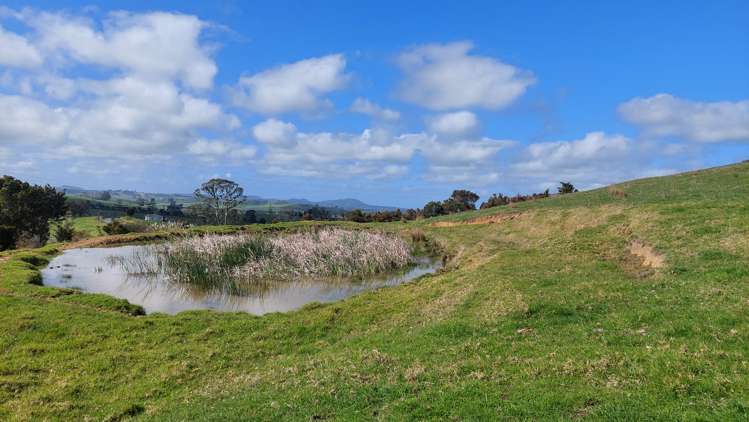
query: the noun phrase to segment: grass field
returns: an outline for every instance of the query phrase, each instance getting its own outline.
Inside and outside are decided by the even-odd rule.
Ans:
[[[37,268],[57,252],[58,246],[0,256],[0,419],[122,420],[130,418],[162,420],[458,419],[746,420],[749,416],[749,163],[686,174],[635,181],[599,190],[417,222],[377,225],[391,231],[421,230],[441,243],[451,258],[444,272],[398,287],[382,289],[329,305],[311,305],[293,313],[258,316],[207,312],[138,316],[138,308],[105,296],[41,287]],[[149,233],[120,239],[141,241],[162,235]],[[201,230],[230,232],[240,229],[214,227]]]

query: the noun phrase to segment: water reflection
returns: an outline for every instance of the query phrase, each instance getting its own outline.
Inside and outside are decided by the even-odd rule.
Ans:
[[[48,268],[42,271],[44,284],[49,286],[75,288],[89,292],[102,293],[125,299],[132,303],[142,305],[147,313],[158,312],[173,314],[186,310],[209,309],[224,311],[241,311],[259,315],[271,312],[291,311],[311,302],[332,302],[372,289],[400,284],[436,270],[442,265],[439,260],[420,258],[416,266],[397,274],[390,274],[359,280],[330,279],[326,280],[305,280],[255,283],[250,285],[216,287],[207,289],[185,283],[177,282],[162,274],[127,272],[123,263],[131,261],[133,257],[144,256],[144,251],[150,246],[138,245],[112,248],[94,248],[72,249],[53,259]]]

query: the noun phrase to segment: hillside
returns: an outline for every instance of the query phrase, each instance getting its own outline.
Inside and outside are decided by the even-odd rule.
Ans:
[[[188,205],[195,202],[194,196],[189,194],[167,193],[150,193],[127,190],[111,190],[107,191],[112,197],[108,200],[100,200],[95,197],[103,191],[92,190],[74,186],[59,186],[58,189],[65,192],[70,197],[85,199],[92,202],[113,206],[137,206],[139,200],[149,201],[153,198],[157,206],[164,207],[173,199],[178,204]],[[264,198],[258,196],[246,195],[240,209],[267,210],[269,205],[277,210],[293,208],[294,209],[305,210],[313,206],[350,211],[356,209],[367,211],[395,210],[397,207],[387,206],[371,205],[357,199],[350,198],[318,201],[312,201],[301,198],[284,199]]]
[[[369,227],[404,233],[418,229],[441,243],[449,260],[444,271],[398,287],[381,289],[332,304],[308,306],[295,312],[257,317],[240,313],[187,312],[176,315],[131,316],[128,304],[103,296],[36,286],[40,275],[33,265],[43,265],[59,246],[1,255],[0,269],[0,349],[0,418],[25,420],[56,419],[234,420],[511,419],[676,420],[746,420],[749,406],[749,163],[665,177],[637,180],[602,189],[433,219],[375,225]]]

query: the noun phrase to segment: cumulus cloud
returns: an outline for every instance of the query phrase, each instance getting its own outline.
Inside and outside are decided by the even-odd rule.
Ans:
[[[188,149],[189,153],[196,156],[201,160],[214,162],[220,160],[227,160],[237,161],[248,160],[255,157],[257,151],[256,147],[249,145],[243,145],[236,142],[217,140],[212,141],[200,139],[189,144]]]
[[[646,161],[641,157],[632,140],[622,135],[613,135],[602,132],[592,132],[577,140],[534,143],[526,147],[523,158],[512,165],[513,177],[533,180],[540,186],[552,186],[560,181],[572,181],[581,187],[599,186],[633,177],[642,176],[646,170]]]
[[[32,45],[24,37],[14,33],[6,31],[0,25],[0,65],[12,67],[29,68],[36,67],[42,64],[42,57],[38,50]]]
[[[352,112],[364,114],[376,119],[389,122],[400,120],[400,113],[397,111],[382,107],[364,98],[359,97],[355,99],[350,108]]]
[[[65,138],[70,128],[70,121],[75,113],[65,109],[53,109],[42,102],[16,95],[0,95],[0,113],[3,117],[0,121],[0,145],[7,144],[34,143],[38,144],[47,143],[61,143]]]
[[[201,45],[199,36],[207,24],[194,16],[161,12],[138,14],[119,12],[110,14],[100,31],[91,20],[60,13],[37,12],[26,10],[17,15],[28,25],[35,29],[39,48],[52,58],[119,69],[146,79],[176,79],[193,88],[210,88],[217,68],[209,53],[209,49]]]
[[[471,42],[456,42],[447,44],[428,44],[409,49],[399,55],[397,62],[406,77],[399,87],[398,93],[403,100],[435,110],[443,110],[476,107],[491,109],[500,109],[509,105],[525,92],[536,80],[531,73],[489,57],[468,54],[474,48]]]
[[[251,111],[269,115],[293,111],[313,112],[328,108],[332,105],[322,96],[345,87],[350,75],[345,73],[346,60],[342,54],[333,54],[317,58],[312,58],[289,64],[282,65],[253,75],[241,77],[233,97],[234,103]]]
[[[660,94],[647,98],[635,98],[620,105],[618,109],[619,113],[623,119],[642,128],[647,135],[657,137],[679,137],[687,140],[707,143],[725,141],[749,141],[749,100],[733,102],[726,101],[718,102],[704,102],[692,101],[675,97],[669,94]]]
[[[216,68],[207,48],[200,44],[200,34],[207,24],[192,16],[164,13],[133,14],[122,12],[110,14],[102,24],[74,16],[25,9],[11,14],[29,29],[30,47],[39,52],[45,65],[37,69],[27,69],[23,77],[8,74],[6,85],[10,91],[16,86],[16,95],[0,95],[0,112],[8,118],[0,120],[0,145],[46,145],[48,157],[60,158],[115,157],[120,160],[149,158],[155,160],[199,150],[206,131],[225,134],[239,127],[239,118],[225,112],[221,106],[200,95],[200,89],[211,87]],[[252,157],[253,151],[231,144],[233,157]],[[222,142],[202,146],[207,155],[217,152]],[[98,79],[81,77],[81,69],[92,70]],[[92,167],[82,162],[77,166],[83,169]],[[75,72],[79,77],[70,78],[67,72]]]
[[[431,118],[427,119],[427,125],[430,131],[442,134],[454,135],[467,133],[475,130],[478,126],[478,119],[474,113],[467,111],[457,111],[459,112],[446,113],[435,116]]]
[[[286,145],[293,143],[296,137],[297,130],[295,125],[272,118],[255,125],[252,129],[252,132],[255,138],[260,142],[265,144]]]
[[[252,131],[256,139],[265,145],[265,155],[260,163],[261,171],[273,174],[328,178],[342,178],[354,176],[364,176],[370,178],[385,178],[407,174],[410,161],[418,154],[428,161],[429,174],[448,174],[447,168],[462,173],[483,171],[498,151],[515,143],[486,138],[480,139],[453,140],[441,139],[432,134],[419,133],[394,134],[382,129],[367,129],[358,134],[346,133],[316,132],[309,133],[299,132],[294,125],[274,119],[269,119],[254,126]]]

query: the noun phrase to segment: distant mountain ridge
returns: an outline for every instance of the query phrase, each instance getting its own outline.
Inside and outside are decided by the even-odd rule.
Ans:
[[[315,205],[326,208],[337,208],[346,211],[357,209],[370,212],[395,210],[399,207],[376,205],[368,204],[360,200],[353,198],[348,198],[318,201],[313,201],[303,198],[277,199],[273,198],[264,198],[253,195],[246,195],[245,199],[248,203],[260,205],[269,203],[273,205],[285,204],[300,205],[309,207]],[[142,198],[147,198],[166,199],[171,198],[178,199],[182,202],[190,202],[193,197],[191,194],[177,193],[149,193],[130,190],[111,189],[107,190],[98,190],[82,188],[77,186],[63,185],[56,188],[64,191],[68,194],[79,195],[94,194],[104,192],[108,192],[114,196],[121,197],[130,197],[133,201]]]

